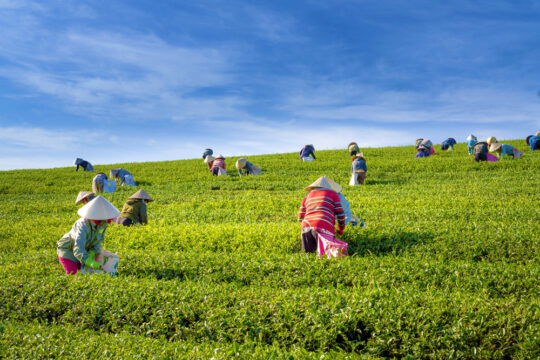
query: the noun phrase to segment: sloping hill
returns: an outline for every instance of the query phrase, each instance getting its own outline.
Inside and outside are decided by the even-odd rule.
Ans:
[[[287,357],[312,358],[329,351],[332,359],[363,354],[375,357],[462,358],[534,358],[539,356],[540,203],[538,199],[540,152],[531,153],[520,140],[507,142],[526,152],[522,160],[505,159],[496,163],[475,163],[466,153],[465,144],[458,144],[455,151],[415,160],[413,147],[365,149],[368,173],[365,186],[348,187],[350,161],[346,150],[317,151],[317,162],[301,163],[296,153],[248,157],[265,171],[261,177],[211,177],[202,159],[192,160],[95,166],[97,172],[120,166],[131,171],[139,185],[157,201],[149,204],[149,225],[128,228],[110,225],[107,230],[104,248],[121,255],[120,276],[64,276],[54,246],[77,218],[74,200],[79,190],[90,190],[93,173],[75,172],[73,168],[0,172],[0,356],[33,358],[62,356],[85,357],[231,358],[237,354],[245,358]],[[354,212],[367,223],[367,229],[347,229],[341,238],[349,243],[352,256],[337,260],[320,259],[301,252],[297,213],[306,186],[325,173],[341,184]],[[136,189],[124,188],[105,196],[119,208]],[[234,174],[235,157],[226,160],[229,173]]]

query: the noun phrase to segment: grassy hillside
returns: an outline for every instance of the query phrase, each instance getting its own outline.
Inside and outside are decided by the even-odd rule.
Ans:
[[[120,276],[65,276],[56,257],[55,244],[78,217],[74,203],[78,190],[90,190],[93,173],[75,172],[73,168],[0,172],[0,357],[169,358],[315,358],[326,352],[329,358],[397,357],[422,358],[539,358],[540,330],[539,284],[540,274],[539,152],[526,151],[522,159],[476,164],[460,143],[455,151],[415,160],[413,147],[365,149],[368,173],[365,186],[348,187],[350,161],[346,150],[317,151],[318,162],[300,163],[297,153],[248,157],[265,171],[260,177],[212,177],[201,160],[95,166],[97,172],[120,166],[131,171],[139,185],[157,201],[149,204],[149,225],[128,228],[110,225],[107,230],[104,248],[121,255]],[[330,261],[302,253],[297,213],[307,185],[324,173],[342,184],[354,213],[366,222],[368,229],[347,229],[341,238],[350,244],[351,257]],[[119,208],[136,188],[120,188],[117,193],[104,195]],[[225,160],[232,175],[236,157]],[[509,141],[522,150],[526,150],[524,141]]]

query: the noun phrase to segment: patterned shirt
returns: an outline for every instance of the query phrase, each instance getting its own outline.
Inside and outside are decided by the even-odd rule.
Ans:
[[[301,205],[299,213],[299,221],[302,221],[302,227],[310,227],[316,229],[322,229],[334,234],[334,229],[336,217],[340,228],[345,226],[345,214],[338,194],[332,190],[324,189],[316,189],[309,192],[304,198]]]

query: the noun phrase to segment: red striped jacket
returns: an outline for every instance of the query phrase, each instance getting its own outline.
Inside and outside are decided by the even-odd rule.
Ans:
[[[304,198],[301,205],[299,213],[299,221],[302,221],[302,227],[306,227],[321,228],[330,231],[333,235],[336,217],[340,227],[345,227],[345,214],[340,201],[339,195],[335,191],[324,189],[310,191]]]

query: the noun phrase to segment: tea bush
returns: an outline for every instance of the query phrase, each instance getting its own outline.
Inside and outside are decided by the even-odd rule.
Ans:
[[[107,173],[113,166],[129,169],[139,185],[157,201],[149,204],[149,225],[128,228],[112,225],[107,229],[104,247],[120,255],[120,276],[65,276],[56,257],[55,244],[78,217],[74,200],[79,190],[90,190],[93,173],[75,172],[73,168],[6,171],[0,173],[0,358],[106,357],[111,358],[301,358],[486,358],[539,358],[540,341],[539,282],[540,278],[539,153],[527,151],[521,160],[504,159],[496,163],[474,163],[462,143],[453,151],[415,160],[413,146],[364,149],[368,170],[365,186],[348,187],[350,161],[346,150],[317,151],[317,162],[301,163],[297,154],[279,154],[247,157],[264,171],[260,177],[237,177],[234,171],[235,158],[226,159],[231,177],[211,177],[202,159],[146,163],[95,165],[96,170]],[[329,261],[301,251],[297,214],[306,186],[325,173],[341,184],[354,212],[366,222],[368,229],[347,229],[341,238],[349,243],[350,257]],[[119,208],[136,189],[122,187],[115,193],[104,196]],[[524,150],[524,141],[510,141],[514,145]]]

